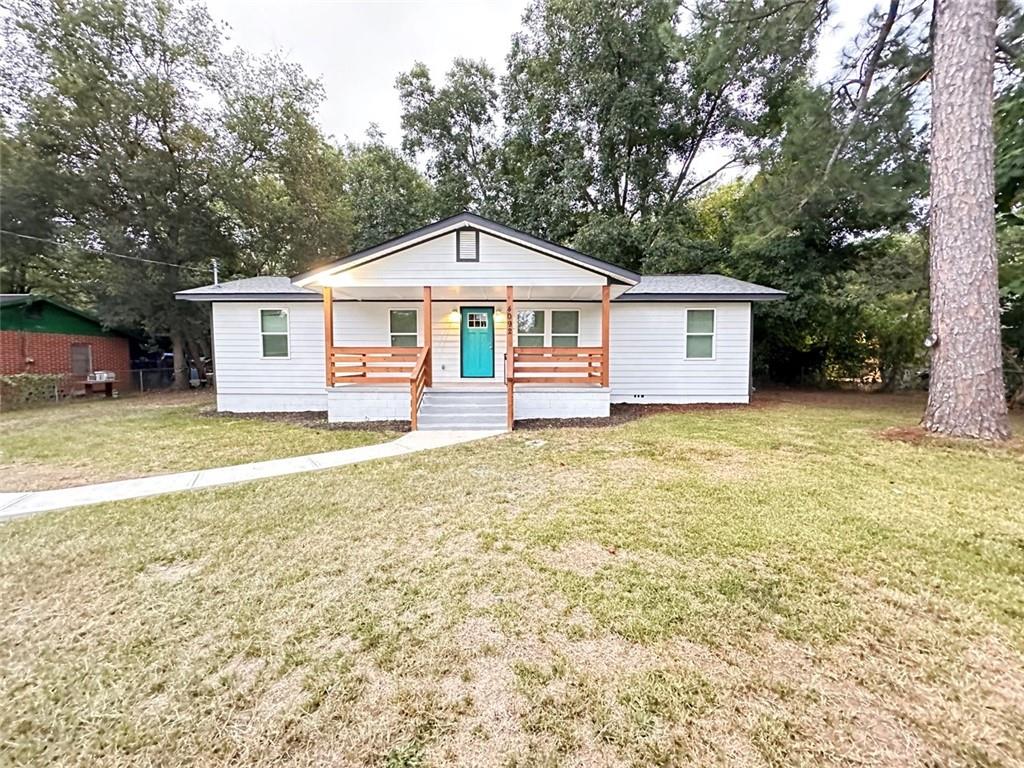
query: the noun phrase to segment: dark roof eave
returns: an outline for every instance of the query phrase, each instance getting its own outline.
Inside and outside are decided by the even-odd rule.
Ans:
[[[730,301],[743,302],[760,302],[785,300],[787,293],[654,293],[638,293],[632,294],[627,292],[612,301],[615,302],[678,302],[689,301],[696,302],[705,301],[726,302]]]
[[[314,293],[288,292],[279,292],[275,293],[267,292],[231,293],[194,293],[180,292],[175,294],[175,300],[202,302],[209,301],[231,302],[248,301],[306,301],[323,302],[322,295]]]
[[[624,293],[611,302],[630,302],[634,303],[651,302],[726,302],[777,301],[786,299],[786,294],[688,293],[666,294],[645,293],[635,294]],[[232,302],[270,301],[287,302],[300,301],[321,302],[322,298],[319,294],[292,293],[239,293],[229,294],[219,293],[185,294],[179,293],[174,296],[178,300],[201,302],[209,301]]]

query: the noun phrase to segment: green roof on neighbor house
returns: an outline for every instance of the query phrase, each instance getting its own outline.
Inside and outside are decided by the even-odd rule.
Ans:
[[[100,320],[92,315],[56,300],[31,294],[0,294],[0,330],[29,332],[114,337],[125,335],[103,326]]]

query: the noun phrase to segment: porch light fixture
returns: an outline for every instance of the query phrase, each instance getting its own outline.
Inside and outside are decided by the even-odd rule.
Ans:
[[[461,320],[461,314],[458,308],[454,308],[448,315],[448,320],[453,323],[459,323]]]

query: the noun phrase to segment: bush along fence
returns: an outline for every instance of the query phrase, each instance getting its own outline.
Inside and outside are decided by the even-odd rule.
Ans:
[[[116,397],[172,389],[175,384],[174,369],[167,367],[114,371],[100,371],[87,375],[60,373],[21,373],[0,375],[0,409],[5,411],[40,404],[80,401],[87,398]],[[189,382],[190,387],[205,386],[207,382],[192,378]]]

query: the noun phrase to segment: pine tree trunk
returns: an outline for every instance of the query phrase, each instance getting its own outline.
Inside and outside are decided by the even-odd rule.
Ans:
[[[996,15],[996,0],[936,0],[932,87],[930,281],[932,330],[938,341],[933,347],[928,403],[923,423],[928,430],[946,435],[987,439],[1004,439],[1010,436],[1002,369],[994,204],[993,80]]]

